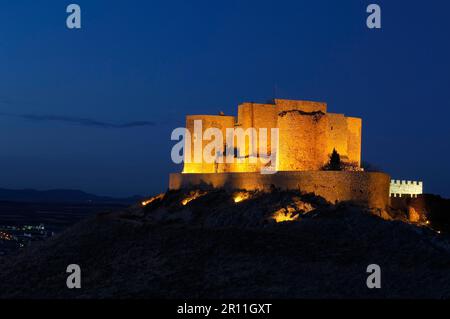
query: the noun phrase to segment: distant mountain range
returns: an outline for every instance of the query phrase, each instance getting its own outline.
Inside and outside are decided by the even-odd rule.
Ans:
[[[91,194],[78,190],[66,190],[62,189],[42,191],[32,189],[14,190],[0,188],[0,201],[28,202],[65,203],[84,203],[88,202],[97,203],[111,203],[132,204],[140,201],[143,198],[140,196],[136,196],[124,198],[118,198],[103,196],[99,196]]]

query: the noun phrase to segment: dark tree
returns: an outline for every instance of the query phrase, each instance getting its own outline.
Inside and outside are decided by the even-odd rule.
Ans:
[[[328,170],[333,171],[338,171],[342,170],[342,168],[340,156],[338,152],[334,149],[330,157],[330,160],[328,165],[327,166]]]

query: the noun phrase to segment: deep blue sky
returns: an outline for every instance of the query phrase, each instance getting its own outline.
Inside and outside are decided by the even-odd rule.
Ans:
[[[100,194],[119,196],[152,193],[166,189],[169,172],[181,170],[170,162],[170,130],[183,125],[185,114],[216,114],[219,110],[234,115],[238,103],[246,101],[265,101],[273,97],[327,101],[329,110],[363,118],[363,159],[379,166],[398,179],[424,179],[426,191],[450,196],[450,124],[450,80],[449,1],[375,1],[352,0],[274,1],[193,1],[31,0],[1,0],[0,9],[0,187],[49,189],[58,188],[76,188]],[[82,31],[67,30],[65,7],[74,1],[82,7]],[[382,6],[382,30],[368,30],[365,24],[367,5],[374,2]],[[123,128],[105,127],[91,121],[120,124],[147,120],[155,125]]]

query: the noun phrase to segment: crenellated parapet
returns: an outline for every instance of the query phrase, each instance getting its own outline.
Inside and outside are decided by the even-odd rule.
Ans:
[[[406,196],[413,197],[413,198],[423,194],[423,182],[421,181],[396,180],[391,180],[390,187],[390,196],[393,197],[401,197]]]

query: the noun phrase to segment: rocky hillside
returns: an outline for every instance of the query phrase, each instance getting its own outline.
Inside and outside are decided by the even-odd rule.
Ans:
[[[347,203],[334,206],[315,196],[274,190],[271,194],[199,190],[192,190],[187,192],[172,192],[155,197],[141,204],[113,214],[102,214],[78,224],[50,241],[31,247],[13,259],[0,259],[0,297],[7,298],[264,298],[450,298],[450,242],[446,234],[439,234],[425,226],[419,226],[392,219],[388,212],[372,211]],[[382,269],[382,290],[369,290],[366,285],[366,269],[369,264],[379,264]],[[66,288],[66,267],[70,264],[80,264],[82,271],[82,289],[70,290]]]

